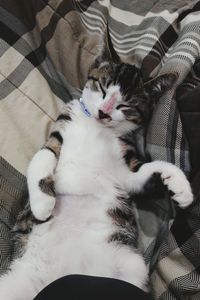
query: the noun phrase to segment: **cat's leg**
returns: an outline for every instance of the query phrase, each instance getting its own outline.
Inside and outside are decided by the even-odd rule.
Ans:
[[[148,275],[149,271],[147,265],[145,264],[143,256],[141,254],[134,252],[134,249],[125,246],[123,247],[119,247],[117,250],[117,263],[116,263],[119,276],[118,279],[120,279],[128,282],[136,286],[145,291],[149,290],[148,289]]]
[[[55,205],[55,198],[53,185],[54,179],[53,180],[54,169],[57,163],[57,159],[55,155],[49,150],[44,148],[37,152],[33,158],[28,168],[27,177],[28,186],[29,192],[29,199],[32,212],[36,219],[44,221],[50,216]],[[48,181],[49,185],[45,182]],[[52,188],[51,190],[50,185]]]
[[[16,264],[9,272],[1,277],[0,278],[0,299],[3,300],[32,300],[43,287],[42,287],[40,282],[34,276],[29,268],[20,266],[21,265]]]
[[[63,141],[62,134],[62,130],[71,119],[70,115],[71,109],[71,103],[65,106],[63,113],[58,116],[57,120],[54,125],[49,137],[44,147],[39,151],[35,155],[31,161],[27,173],[27,177],[29,193],[31,210],[36,219],[44,221],[50,217],[55,204],[54,176],[54,172],[56,167],[60,152]]]
[[[147,163],[141,166],[141,168],[135,173],[130,172],[127,180],[126,185],[129,191],[138,192],[142,191],[144,186],[154,173],[159,173],[164,184],[173,194],[172,199],[178,203],[180,207],[184,208],[191,204],[193,200],[193,196],[190,184],[185,175],[179,168],[172,164],[167,162],[161,161],[155,161],[153,162]]]

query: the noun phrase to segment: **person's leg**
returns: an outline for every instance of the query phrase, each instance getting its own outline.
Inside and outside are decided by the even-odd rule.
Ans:
[[[108,300],[134,300],[132,299],[141,300],[151,300],[150,296],[138,288],[126,282],[120,280],[108,278],[88,276],[78,275],[70,275],[59,279],[55,281],[42,290],[37,296],[34,300]]]

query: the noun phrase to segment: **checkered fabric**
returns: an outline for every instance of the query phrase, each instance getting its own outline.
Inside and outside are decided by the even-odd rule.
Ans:
[[[1,142],[0,155],[0,269],[1,273],[7,268],[13,253],[12,236],[10,230],[14,223],[17,215],[27,198],[26,177],[27,166],[32,156],[43,144],[47,136],[50,125],[55,120],[62,105],[77,95],[77,89],[82,88],[86,79],[88,69],[99,49],[100,37],[108,24],[113,45],[123,61],[136,64],[140,67],[145,80],[162,73],[175,70],[179,75],[178,83],[160,99],[149,125],[145,141],[145,155],[153,160],[160,159],[174,163],[190,176],[196,198],[194,205],[183,211],[179,211],[169,231],[169,221],[174,213],[174,207],[164,199],[149,199],[156,210],[151,210],[148,205],[138,209],[141,233],[141,245],[146,260],[150,265],[154,299],[200,299],[200,203],[200,161],[197,149],[200,149],[198,139],[200,135],[200,103],[199,98],[200,70],[199,66],[200,42],[200,1],[182,0],[157,0],[139,1],[101,0],[97,1],[89,0],[76,1],[70,0],[0,0],[0,138]]]

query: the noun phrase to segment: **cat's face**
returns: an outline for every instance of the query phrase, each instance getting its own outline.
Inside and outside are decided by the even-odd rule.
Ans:
[[[83,90],[82,98],[89,111],[96,120],[108,127],[122,127],[122,130],[134,129],[141,125],[144,125],[149,119],[156,102],[163,93],[170,88],[177,78],[176,74],[170,73],[161,75],[150,81],[144,84],[139,70],[136,66],[123,63],[119,60],[117,62],[113,62],[109,55],[105,55],[105,50],[103,55],[99,56],[91,67],[88,75],[88,79]]]

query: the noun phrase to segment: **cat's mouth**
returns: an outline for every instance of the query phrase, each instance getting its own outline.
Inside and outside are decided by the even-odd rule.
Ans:
[[[98,120],[103,121],[111,121],[112,119],[110,115],[106,113],[105,113],[101,110],[99,110],[98,113]]]
[[[108,114],[106,114],[101,110],[98,111],[98,116],[95,118],[97,122],[107,127],[113,127],[113,125],[111,121],[112,121],[112,117]]]

